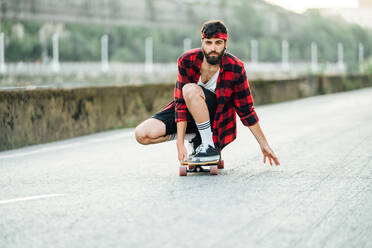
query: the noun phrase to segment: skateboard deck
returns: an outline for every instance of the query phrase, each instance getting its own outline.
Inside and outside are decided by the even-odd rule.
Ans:
[[[215,160],[217,161],[201,162],[182,161],[179,168],[179,175],[182,176],[187,176],[187,173],[210,172],[210,175],[218,175],[218,169],[224,169],[224,161],[222,160]]]

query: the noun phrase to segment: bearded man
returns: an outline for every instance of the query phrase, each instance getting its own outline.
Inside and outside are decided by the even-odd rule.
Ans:
[[[276,165],[280,164],[277,157],[269,145],[260,127],[258,117],[253,106],[253,101],[243,62],[233,55],[226,51],[228,40],[228,30],[225,24],[219,20],[212,20],[203,24],[201,31],[201,48],[193,49],[184,53],[178,60],[178,75],[174,95],[174,100],[167,105],[164,109],[136,127],[135,133],[136,139],[140,144],[148,145],[167,141],[176,140],[179,161],[202,162],[219,161],[222,149],[236,138],[236,113],[238,114],[242,123],[250,129],[259,144],[264,157],[264,164],[267,158],[272,166],[272,160]],[[184,142],[184,138],[193,145],[193,152],[189,156]]]

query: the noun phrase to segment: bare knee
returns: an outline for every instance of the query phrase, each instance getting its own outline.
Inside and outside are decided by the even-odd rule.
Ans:
[[[145,145],[153,144],[154,141],[165,134],[165,124],[161,121],[156,119],[151,118],[147,120],[146,120],[137,126],[134,133],[135,133],[135,137],[138,143]]]
[[[143,127],[140,125],[136,127],[135,132],[135,137],[138,143],[143,144],[141,145],[146,145],[150,144],[148,134],[144,127]]]
[[[189,83],[191,84],[186,84],[182,89],[183,96],[186,101],[198,97],[202,96],[203,97],[204,95],[200,87],[196,84],[195,84]]]

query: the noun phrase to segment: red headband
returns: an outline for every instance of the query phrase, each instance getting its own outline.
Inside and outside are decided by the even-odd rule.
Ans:
[[[224,33],[216,33],[218,34],[214,35],[211,37],[209,38],[216,38],[223,39],[225,42],[227,39],[228,35]],[[202,39],[207,38],[205,34],[203,32],[202,37]]]

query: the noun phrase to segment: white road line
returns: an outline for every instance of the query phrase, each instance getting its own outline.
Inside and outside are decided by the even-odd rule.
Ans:
[[[84,144],[94,143],[98,143],[108,141],[116,140],[130,137],[134,137],[134,132],[128,132],[130,133],[121,134],[113,136],[101,138],[89,139],[85,141],[80,142],[76,142],[69,144],[52,146],[52,147],[41,148],[37,150],[25,152],[23,152],[13,151],[15,152],[10,154],[4,155],[0,155],[0,160],[2,159],[6,159],[19,157],[47,152],[59,150],[67,148],[71,148],[80,146]]]
[[[27,197],[23,198],[19,198],[7,200],[0,201],[0,205],[5,204],[19,202],[32,200],[48,198],[62,196],[64,196],[64,194],[50,194],[48,195],[43,195]]]

